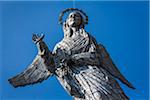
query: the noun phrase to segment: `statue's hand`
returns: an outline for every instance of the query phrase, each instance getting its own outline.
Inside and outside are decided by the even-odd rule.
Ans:
[[[33,34],[32,39],[35,44],[36,44],[41,41],[43,40],[41,39],[43,39],[45,35],[43,34]]]

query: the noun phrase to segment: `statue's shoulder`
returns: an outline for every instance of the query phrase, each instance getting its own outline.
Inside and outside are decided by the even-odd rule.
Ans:
[[[65,39],[64,37],[61,41],[56,44],[53,50],[53,53],[57,53],[55,52],[59,49],[60,50],[65,49],[66,45]]]
[[[54,46],[53,53],[56,53],[57,49],[60,49],[61,48],[62,40],[59,42]]]
[[[81,31],[79,32],[83,35],[85,36],[83,37],[86,37],[92,40],[96,41],[97,40],[93,37],[95,36],[90,35],[92,34],[88,32],[83,28],[79,30]]]
[[[88,36],[89,33],[83,28],[81,28],[80,30],[79,28],[79,33],[84,36]]]
[[[98,44],[96,38],[94,36],[93,37],[91,33],[86,32],[90,41],[90,43],[94,43],[96,46]]]
[[[98,48],[101,49],[105,49],[105,47],[102,43],[97,41],[95,37],[91,35],[93,34],[86,32],[88,34],[89,42],[91,43],[88,43],[94,45]]]

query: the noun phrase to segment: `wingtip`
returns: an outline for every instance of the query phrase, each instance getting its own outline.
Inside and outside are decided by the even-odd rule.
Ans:
[[[12,83],[11,79],[8,79],[8,81],[11,85]]]
[[[129,87],[132,89],[135,90],[136,89],[133,85]]]
[[[134,90],[136,89],[132,84],[127,81],[129,83],[125,83],[128,87]]]
[[[8,79],[8,82],[15,88],[19,87],[17,86],[13,83],[12,79]]]
[[[130,88],[134,90],[136,89],[126,78],[125,80],[125,76],[124,78],[123,76],[119,78],[119,80]]]

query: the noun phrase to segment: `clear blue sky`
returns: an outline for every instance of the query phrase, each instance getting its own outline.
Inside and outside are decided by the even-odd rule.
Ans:
[[[31,99],[42,100],[46,99],[53,100],[71,100],[71,98],[65,91],[57,80],[56,77],[52,77],[45,81],[40,84],[33,85],[25,87],[18,88],[14,88],[9,84],[7,80],[11,77],[23,71],[32,61],[36,55],[37,51],[36,46],[32,42],[31,38],[33,33],[42,33],[46,35],[44,40],[48,45],[50,50],[54,50],[53,49],[56,43],[60,41],[63,37],[62,27],[58,23],[58,17],[61,11],[67,8],[72,7],[73,2],[62,2],[58,1],[48,2],[34,2],[0,2],[0,46],[0,79],[0,92],[2,100],[33,100]],[[133,100],[148,100],[148,85],[149,75],[148,54],[149,50],[148,45],[148,27],[149,23],[148,16],[148,2],[131,2],[133,1],[125,2],[119,2],[115,1],[111,2],[93,1],[95,2],[75,2],[77,8],[81,9],[86,12],[89,17],[89,25],[86,26],[86,30],[94,36],[98,42],[101,42],[106,47],[115,63],[124,75],[137,89],[135,91],[130,89],[121,83],[120,83],[122,87],[128,96]]]

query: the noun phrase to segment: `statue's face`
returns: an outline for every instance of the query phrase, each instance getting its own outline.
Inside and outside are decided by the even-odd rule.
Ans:
[[[76,27],[81,25],[82,23],[82,18],[80,13],[76,12],[71,12],[73,13],[70,13],[67,19],[67,22],[70,27]]]

